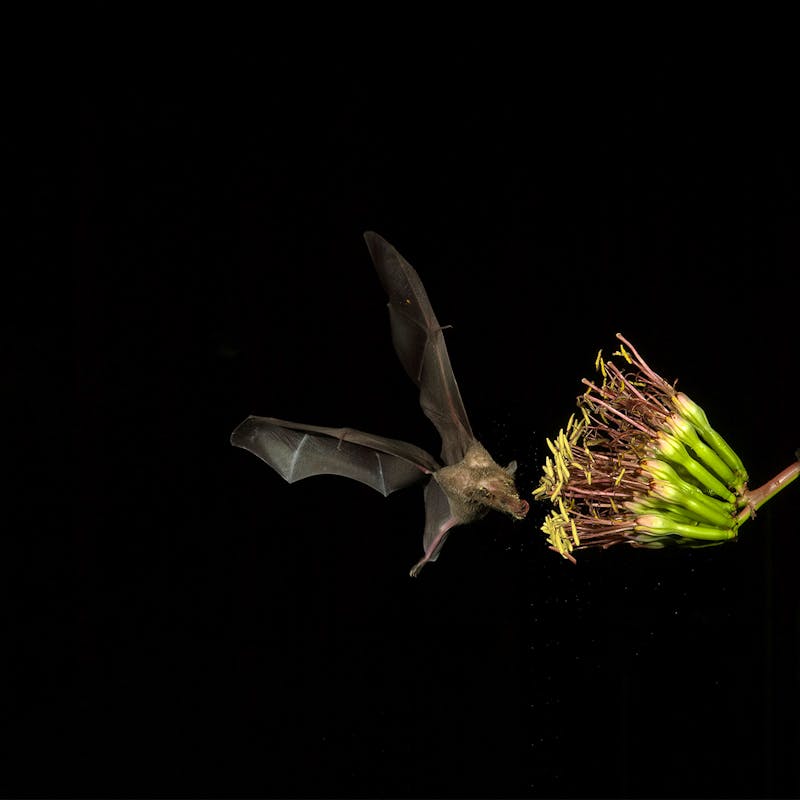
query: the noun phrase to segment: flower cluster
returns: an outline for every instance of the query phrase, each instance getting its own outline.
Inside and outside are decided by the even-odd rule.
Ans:
[[[573,549],[626,542],[641,547],[661,547],[668,542],[697,546],[714,544],[735,538],[740,524],[753,513],[756,503],[747,489],[748,475],[738,455],[710,425],[704,410],[654,372],[626,339],[617,334],[622,346],[613,354],[622,360],[622,369],[612,361],[604,362],[600,352],[596,364],[602,380],[595,383],[584,379],[587,390],[578,401],[578,411],[553,441],[546,441],[550,450],[535,497],[553,504],[542,528],[552,549],[574,562]]]

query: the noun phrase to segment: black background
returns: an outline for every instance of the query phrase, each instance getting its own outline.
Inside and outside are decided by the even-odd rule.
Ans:
[[[657,371],[692,395],[744,459],[755,487],[789,464],[797,445],[797,175],[786,63],[743,49],[724,54],[575,52],[547,46],[546,31],[527,47],[425,47],[407,43],[275,49],[283,34],[273,29],[260,46],[134,47],[94,68],[81,94],[75,242],[74,328],[77,405],[73,533],[44,543],[28,576],[44,601],[29,608],[27,690],[16,745],[39,766],[12,773],[15,791],[62,795],[368,797],[791,796],[798,793],[798,489],[793,485],[743,527],[738,543],[703,550],[583,552],[573,567],[545,549],[538,503],[522,523],[495,515],[452,534],[438,562],[410,580],[407,569],[420,557],[423,505],[418,487],[385,498],[352,481],[317,478],[289,486],[252,455],[228,446],[229,433],[248,413],[369,430],[439,451],[436,437],[392,349],[383,293],[360,235],[369,228],[383,234],[417,268],[448,336],[450,355],[475,432],[501,463],[517,458],[521,493],[533,490],[548,437],[564,424],[600,347],[610,353],[621,330]]]

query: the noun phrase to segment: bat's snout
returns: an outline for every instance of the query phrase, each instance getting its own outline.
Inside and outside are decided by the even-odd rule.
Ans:
[[[505,474],[499,479],[487,479],[479,483],[479,502],[496,510],[510,515],[516,519],[524,519],[529,510],[529,503],[525,500],[520,498],[515,487]]]
[[[529,503],[522,499],[520,499],[516,511],[512,511],[512,515],[517,519],[521,519],[525,518],[529,510]]]
[[[515,493],[496,498],[498,501],[496,507],[500,510],[510,515],[516,519],[520,520],[525,518],[529,510],[529,504],[526,500],[519,498]]]

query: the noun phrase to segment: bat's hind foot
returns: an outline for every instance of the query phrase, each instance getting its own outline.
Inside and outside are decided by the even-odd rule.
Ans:
[[[417,577],[423,567],[429,560],[427,556],[425,556],[410,569],[409,573],[410,577]]]

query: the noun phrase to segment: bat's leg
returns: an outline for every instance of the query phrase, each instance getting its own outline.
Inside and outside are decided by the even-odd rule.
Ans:
[[[458,521],[453,517],[449,517],[440,527],[438,533],[425,552],[424,556],[412,568],[409,573],[411,577],[416,577],[424,565],[430,561],[450,529],[456,525]]]

